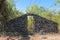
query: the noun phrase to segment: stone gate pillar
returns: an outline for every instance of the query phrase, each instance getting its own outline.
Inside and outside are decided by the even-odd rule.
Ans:
[[[42,17],[37,15],[35,15],[34,18],[35,25],[34,23],[35,27],[34,26],[35,30],[34,28],[35,32],[39,32],[43,31],[47,33],[57,33],[58,31],[58,24],[55,22]]]
[[[28,35],[27,24],[27,17],[28,16],[24,15],[23,16],[16,18],[5,23],[4,30],[4,31],[6,34],[7,35],[11,35],[11,33],[14,34],[18,33],[17,34],[24,36],[27,36]],[[15,32],[16,32],[16,33],[15,33]]]

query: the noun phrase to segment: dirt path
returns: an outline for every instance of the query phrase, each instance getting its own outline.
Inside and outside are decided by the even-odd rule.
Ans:
[[[52,34],[42,35],[36,34],[32,36],[31,35],[29,40],[60,40],[60,34]],[[0,40],[7,40],[8,37],[2,37],[4,36],[0,37]],[[12,39],[17,40],[18,40],[18,37],[12,37]]]
[[[29,39],[32,40],[60,40],[60,34],[53,34],[41,35],[37,34],[33,36]]]

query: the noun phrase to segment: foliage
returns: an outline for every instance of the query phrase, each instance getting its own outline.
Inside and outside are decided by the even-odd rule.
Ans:
[[[0,32],[3,26],[5,21],[6,22],[7,20],[10,20],[19,17],[24,14],[24,13],[16,9],[16,7],[14,2],[14,0],[2,0],[0,1]],[[55,12],[55,10],[52,11],[50,10],[45,9],[45,7],[42,6],[38,6],[37,4],[33,4],[33,5],[26,8],[26,13],[33,13],[33,14],[36,14],[45,18],[47,18],[47,19],[54,21],[58,23],[58,28],[60,30],[60,12],[59,11],[58,12]],[[28,19],[28,26],[30,28],[31,26],[33,26],[32,22],[33,22],[33,17],[31,17]],[[57,0],[56,3],[54,4],[54,6],[60,6],[60,0]],[[54,11],[54,12],[53,11]]]
[[[35,4],[34,5],[29,7],[29,9],[28,7],[26,12],[29,13],[33,13],[41,16],[50,20],[54,21],[58,23],[58,28],[60,31],[60,15],[59,17],[60,13],[59,12],[55,12],[55,10],[51,11],[52,10],[44,10],[46,9],[42,6],[40,6],[40,7]],[[53,13],[53,11],[54,11],[54,12]]]
[[[9,20],[13,19],[22,15],[24,13],[19,11],[18,11],[15,6],[14,1],[15,0],[1,0],[0,3],[0,32],[3,32],[3,27],[5,22]]]
[[[34,23],[34,21],[33,16],[28,16],[28,31],[33,31]]]

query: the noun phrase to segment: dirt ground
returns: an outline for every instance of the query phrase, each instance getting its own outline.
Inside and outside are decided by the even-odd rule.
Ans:
[[[32,40],[60,40],[60,34],[53,34],[41,35],[37,34],[33,36],[29,39]]]
[[[47,34],[45,35],[35,34],[31,36],[30,37],[29,35],[30,39],[23,39],[26,40],[60,40],[60,34]],[[19,37],[11,37],[11,39],[7,39],[10,37],[6,36],[7,37],[2,36],[1,35],[0,40],[14,40],[12,39],[17,40],[19,40],[17,39],[21,40],[21,37],[17,38]]]

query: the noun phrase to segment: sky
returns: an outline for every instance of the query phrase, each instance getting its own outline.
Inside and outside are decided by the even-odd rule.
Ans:
[[[52,9],[51,6],[57,1],[55,0],[16,0],[16,2],[15,2],[17,10],[24,12],[25,12],[27,7],[33,5],[33,4],[37,4],[39,6],[43,6],[48,9]],[[55,8],[60,9],[58,7]]]

